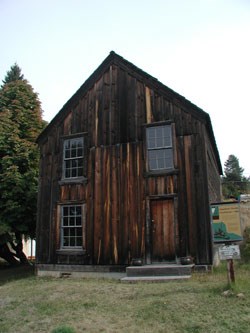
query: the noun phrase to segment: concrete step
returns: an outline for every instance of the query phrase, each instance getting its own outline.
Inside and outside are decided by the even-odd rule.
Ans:
[[[177,276],[149,276],[125,277],[120,279],[121,282],[128,283],[147,282],[165,282],[172,281],[185,280],[190,278],[192,276],[190,275],[179,275]]]
[[[158,265],[152,264],[154,265],[134,266],[128,266],[126,269],[127,277],[164,277],[171,276],[169,277],[178,276],[190,276],[192,271],[193,265],[189,265],[167,264],[156,264]]]

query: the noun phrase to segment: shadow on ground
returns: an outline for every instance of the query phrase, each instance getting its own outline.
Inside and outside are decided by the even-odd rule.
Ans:
[[[13,267],[6,264],[0,264],[0,285],[2,285],[9,282],[14,280],[18,280],[30,277],[35,275],[35,269],[34,265],[26,266],[21,266]]]

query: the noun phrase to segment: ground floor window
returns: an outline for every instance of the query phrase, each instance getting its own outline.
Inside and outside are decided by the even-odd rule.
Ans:
[[[61,248],[82,248],[83,246],[83,207],[80,205],[64,205],[62,206],[61,207]]]

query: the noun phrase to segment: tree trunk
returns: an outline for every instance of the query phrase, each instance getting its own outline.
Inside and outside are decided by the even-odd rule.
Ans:
[[[5,260],[11,265],[30,265],[30,263],[27,258],[23,251],[22,235],[18,232],[16,232],[15,235],[15,244],[14,242],[10,240],[10,235],[7,235],[7,237],[5,237],[5,242],[1,244],[0,245],[0,257],[1,257]]]
[[[0,257],[7,261],[10,265],[15,266],[19,265],[20,263],[16,258],[14,253],[10,250],[8,244],[6,243],[0,245]]]
[[[12,243],[11,244],[12,247],[16,252],[15,256],[19,259],[21,264],[25,265],[29,265],[30,264],[26,256],[23,251],[22,235],[20,233],[16,232],[15,234],[16,238],[16,245]]]

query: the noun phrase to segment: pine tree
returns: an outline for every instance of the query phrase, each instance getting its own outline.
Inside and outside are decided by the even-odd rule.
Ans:
[[[42,112],[39,99],[28,81],[24,79],[20,69],[16,63],[7,74],[0,90],[0,256],[12,264],[28,262],[22,250],[22,236],[35,237],[36,213],[36,204],[38,177],[38,163],[39,155],[37,146],[35,141],[45,124],[42,118]]]
[[[222,182],[222,186],[223,194],[225,198],[232,198],[238,199],[239,195],[246,192],[249,185],[249,181],[247,179],[243,174],[244,170],[242,167],[240,167],[238,158],[234,155],[229,155],[228,159],[227,160],[224,165],[224,169],[225,177],[223,177]]]
[[[7,73],[4,80],[3,81],[4,84],[8,84],[7,83],[19,80],[23,80],[23,75],[21,74],[21,70],[19,66],[15,63]]]

